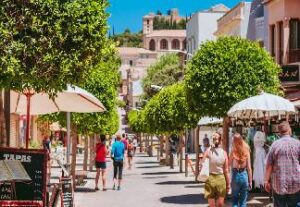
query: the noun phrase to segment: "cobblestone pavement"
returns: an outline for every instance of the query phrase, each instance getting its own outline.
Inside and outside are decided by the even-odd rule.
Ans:
[[[121,188],[121,191],[116,191],[112,190],[113,183],[112,178],[113,170],[111,161],[108,162],[107,191],[105,192],[101,191],[102,187],[103,186],[99,185],[100,190],[95,192],[94,189],[94,184],[95,172],[89,172],[88,175],[87,184],[82,187],[78,187],[75,196],[76,207],[96,207],[100,206],[115,207],[123,206],[124,207],[149,207],[188,206],[208,206],[206,201],[203,196],[203,183],[195,183],[193,177],[185,177],[183,173],[178,173],[178,168],[172,169],[165,166],[160,166],[155,157],[149,157],[142,153],[135,156],[134,159],[134,164],[132,169],[128,170],[126,165],[124,172],[124,181]],[[248,206],[266,206],[265,203],[269,200],[265,197],[259,197],[258,200],[253,198]],[[79,154],[79,163],[82,161],[82,156]],[[229,200],[227,201],[225,206],[230,206]],[[54,173],[52,178],[59,177]],[[79,164],[78,169],[83,168]],[[101,180],[99,180],[99,184],[101,184]]]

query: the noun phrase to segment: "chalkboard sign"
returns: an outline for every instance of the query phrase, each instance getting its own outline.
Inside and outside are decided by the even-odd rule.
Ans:
[[[37,201],[41,202],[45,205],[46,197],[46,186],[47,164],[47,150],[33,150],[10,148],[0,148],[0,160],[16,160],[20,161],[23,167],[30,178],[30,180],[24,180],[2,181],[0,185],[0,193],[7,196],[0,197],[0,205],[6,201],[10,200],[21,201]]]
[[[60,177],[61,189],[61,206],[64,207],[74,207],[73,196],[73,187],[72,178],[70,177],[62,177],[61,179]]]

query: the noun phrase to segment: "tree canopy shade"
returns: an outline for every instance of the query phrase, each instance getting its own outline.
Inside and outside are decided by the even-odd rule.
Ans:
[[[129,111],[128,116],[128,122],[132,131],[136,133],[139,133],[147,131],[144,129],[143,128],[144,121],[142,119],[142,115],[141,111],[134,110],[130,110],[132,111]]]
[[[0,76],[0,87],[5,88],[11,88],[17,90],[22,90],[26,88],[31,88],[38,92],[43,91],[54,94],[57,91],[63,90],[67,83],[74,84],[78,84],[85,76],[92,69],[99,65],[101,58],[107,32],[107,26],[106,22],[108,16],[105,10],[108,4],[106,0],[74,0],[70,1],[58,0],[29,0],[21,1],[1,0],[0,3]]]
[[[101,101],[105,107],[107,111],[100,113],[72,113],[72,124],[75,124],[79,134],[111,134],[115,133],[118,129],[119,125],[119,119],[117,111],[117,89],[120,79],[119,75],[118,70],[120,64],[120,60],[118,56],[114,45],[111,40],[106,39],[106,47],[102,51],[104,55],[101,57],[101,61],[94,69],[90,70],[88,74],[85,79],[79,86],[91,93]],[[62,126],[65,126],[66,122],[66,116],[62,113],[57,114],[53,114],[42,116],[41,121],[47,121],[54,122],[59,121]]]
[[[157,85],[162,87],[166,86],[171,85],[177,82],[182,78],[183,72],[183,67],[181,67],[179,57],[174,53],[173,53],[161,56],[159,60],[152,65],[147,69],[147,75],[143,80],[143,86],[145,93],[145,98],[147,99],[152,97],[155,93],[151,87],[151,85]]]
[[[194,114],[190,113],[185,94],[184,86],[181,82],[173,85],[163,88],[159,93],[152,97],[145,107],[142,112],[143,116],[144,116],[142,120],[146,122],[147,130],[153,133],[166,133],[179,132],[183,130],[188,127],[194,126],[197,124],[198,118]]]
[[[101,63],[90,72],[84,81],[80,86],[94,95],[101,101],[106,108],[106,111],[101,113],[96,113],[78,114],[74,115],[74,121],[78,126],[77,128],[80,133],[92,133],[111,134],[115,133],[118,129],[119,125],[119,120],[117,110],[117,90],[120,80],[119,74],[118,70],[120,65],[120,60],[118,56],[114,45],[111,40],[107,40],[105,51],[103,51],[103,55]]]
[[[260,47],[258,43],[237,37],[223,37],[215,41],[209,41],[204,43],[188,64],[185,79],[185,86],[187,93],[189,105],[196,113],[202,116],[209,116],[224,117],[226,113],[236,102],[257,94],[259,89],[275,94],[279,92],[280,82],[278,76],[280,72],[280,68],[266,50]]]

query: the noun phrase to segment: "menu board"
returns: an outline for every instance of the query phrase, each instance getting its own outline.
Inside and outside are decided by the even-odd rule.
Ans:
[[[11,195],[10,197],[6,196],[0,198],[0,206],[5,200],[26,201],[40,201],[45,203],[46,199],[46,186],[47,164],[47,150],[33,150],[10,148],[0,148],[0,160],[10,161],[12,162],[3,162],[11,169],[11,173],[14,178],[12,181],[1,181],[0,192],[4,194]],[[13,185],[13,188],[8,188],[7,185]],[[18,162],[11,161],[12,160],[17,160]],[[21,166],[17,164],[21,162]],[[27,175],[30,177],[26,179]]]
[[[60,177],[61,189],[61,206],[64,207],[74,207],[73,196],[73,189],[72,178],[70,177],[62,177],[61,179]]]

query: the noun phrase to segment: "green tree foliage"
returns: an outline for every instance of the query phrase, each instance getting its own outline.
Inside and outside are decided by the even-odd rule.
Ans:
[[[196,53],[188,64],[185,80],[185,86],[190,107],[201,116],[211,116],[224,117],[229,109],[237,102],[254,95],[258,95],[258,88],[267,92],[274,93],[278,93],[280,84],[278,77],[280,71],[279,67],[265,49],[261,48],[257,43],[245,39],[234,37],[224,37],[214,41],[209,41],[203,44],[198,52]]]
[[[101,113],[96,113],[78,114],[74,115],[74,121],[77,125],[78,131],[83,134],[87,133],[94,134],[111,134],[115,133],[118,129],[119,125],[119,120],[117,110],[117,89],[120,79],[118,71],[120,64],[120,59],[118,58],[116,50],[114,46],[111,41],[108,41],[105,50],[104,55],[100,64],[96,68],[91,71],[82,84],[81,87],[85,89],[94,95],[102,102],[106,109],[106,111]]]
[[[111,37],[117,43],[119,47],[142,47],[143,37],[143,36],[142,32],[136,33],[130,33],[132,32],[128,29],[125,29],[124,33],[118,34]]]
[[[155,30],[172,29],[186,29],[186,23],[187,23],[185,19],[183,19],[178,22],[174,21],[172,22],[168,19],[167,19],[163,16],[155,16],[153,20],[153,29]]]
[[[114,45],[111,41],[106,39],[106,48],[103,49],[103,55],[100,62],[94,69],[90,71],[85,80],[79,86],[91,93],[101,101],[105,107],[107,111],[100,113],[72,113],[72,124],[76,125],[79,134],[111,134],[115,133],[118,129],[119,125],[119,119],[117,111],[117,89],[120,78],[119,75],[118,70],[120,63],[120,59],[118,58],[116,50]],[[65,113],[56,113],[58,114],[53,114],[42,116],[39,121],[60,122],[61,126],[66,126],[66,118]]]
[[[79,83],[91,69],[95,68],[100,62],[107,32],[107,16],[106,9],[108,4],[106,0],[101,1],[97,0],[74,0],[72,1],[36,0],[14,1],[8,0],[0,0],[0,54],[1,58],[0,65],[0,87],[11,88],[17,90],[22,90],[25,88],[32,88],[37,91],[45,91],[49,93],[54,93],[65,88],[67,83]]]
[[[185,128],[193,126],[197,124],[198,117],[197,117],[190,113],[188,105],[185,94],[184,85],[181,83],[177,83],[175,84],[164,88],[149,101],[143,110],[142,113],[144,123],[146,131],[152,133],[165,133],[182,132]]]
[[[182,78],[183,72],[183,68],[180,63],[179,57],[175,53],[171,53],[160,57],[160,58],[157,62],[150,66],[147,70],[147,75],[143,80],[142,82],[144,91],[145,91],[145,99],[148,99],[152,97],[156,92],[151,87],[151,85],[156,85],[164,87],[165,86],[171,85],[177,82]]]
[[[142,115],[141,111],[134,110],[130,110],[132,111],[129,111],[128,116],[128,122],[130,127],[133,132],[138,133],[145,132],[145,130],[143,126],[144,124],[145,126],[145,121],[143,121]]]

